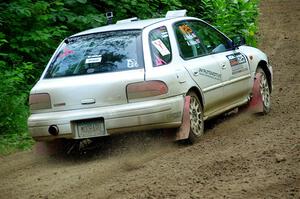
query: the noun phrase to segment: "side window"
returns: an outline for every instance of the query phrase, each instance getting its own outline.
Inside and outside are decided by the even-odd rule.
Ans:
[[[215,29],[212,27],[202,22],[198,21],[192,21],[190,23],[192,27],[200,38],[208,52],[209,53],[218,53],[226,51],[230,49],[231,49],[230,42],[227,38]]]
[[[172,57],[171,48],[169,37],[167,30],[168,29],[164,26],[152,30],[149,34],[149,38],[151,51],[152,60],[154,68],[155,67],[165,65],[171,62]]]
[[[181,56],[185,59],[187,59],[201,56],[206,54],[206,51],[198,36],[190,25],[189,23],[184,21],[185,22],[180,22],[176,24],[175,25],[175,31],[180,52]]]

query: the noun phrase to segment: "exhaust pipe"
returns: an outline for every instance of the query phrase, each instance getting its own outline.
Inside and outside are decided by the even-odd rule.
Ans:
[[[59,133],[59,127],[58,129],[57,125],[52,125],[50,126],[49,126],[48,130],[49,134],[54,135],[52,136],[57,136]]]

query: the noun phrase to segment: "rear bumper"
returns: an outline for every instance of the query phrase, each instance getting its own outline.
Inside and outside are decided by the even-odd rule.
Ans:
[[[42,113],[32,114],[28,119],[28,125],[31,136],[36,140],[51,140],[59,138],[80,139],[76,131],[76,123],[75,121],[96,118],[104,118],[105,126],[108,134],[140,130],[144,130],[158,128],[178,127],[181,124],[184,104],[184,96],[178,96],[164,99],[140,102],[114,106],[74,110],[55,112]],[[49,134],[48,129],[50,125],[56,125],[59,129],[59,134],[55,136]]]

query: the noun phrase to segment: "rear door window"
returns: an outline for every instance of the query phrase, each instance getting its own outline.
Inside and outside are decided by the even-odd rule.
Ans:
[[[170,44],[169,35],[166,27],[164,26],[152,30],[149,34],[149,38],[150,42],[151,53],[153,65],[155,67],[165,65],[171,62],[172,56],[171,46]]]
[[[51,63],[46,73],[45,78],[50,78],[71,76],[92,74],[130,70],[139,68],[143,68],[143,63],[141,43],[141,30],[131,30],[129,31],[123,31],[105,32],[92,34],[69,38],[65,41],[60,50]]]

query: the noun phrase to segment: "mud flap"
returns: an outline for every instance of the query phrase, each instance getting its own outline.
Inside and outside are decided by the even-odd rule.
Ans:
[[[251,100],[249,104],[249,109],[250,111],[255,113],[259,113],[263,112],[264,109],[263,104],[262,96],[260,92],[260,88],[261,74],[257,73],[255,77],[255,79],[252,91],[252,96]]]
[[[183,113],[183,117],[181,126],[179,128],[176,133],[176,137],[175,139],[176,141],[180,140],[184,140],[188,138],[189,137],[190,127],[190,116],[189,112],[190,102],[190,96],[186,96],[185,99],[185,101]]]

